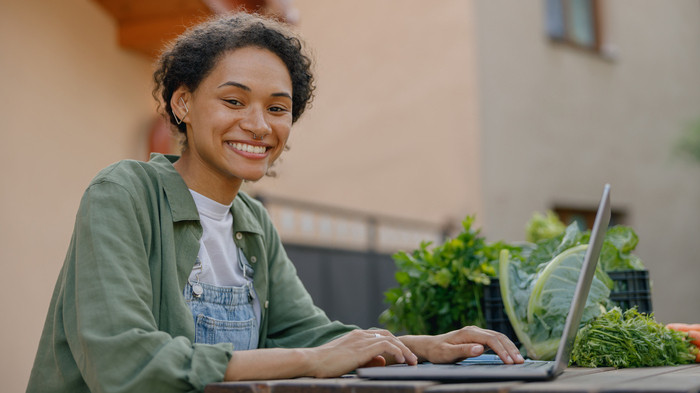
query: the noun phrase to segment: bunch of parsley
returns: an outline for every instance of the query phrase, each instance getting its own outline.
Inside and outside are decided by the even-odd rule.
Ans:
[[[393,255],[397,270],[395,277],[399,287],[388,290],[385,294],[385,300],[390,306],[380,315],[380,322],[390,330],[412,334],[439,334],[470,325],[485,326],[485,320],[482,309],[483,286],[490,284],[490,278],[496,275],[494,263],[498,258],[499,251],[504,248],[513,250],[517,248],[500,242],[488,244],[476,229],[472,228],[474,217],[469,215],[462,223],[463,229],[456,237],[434,247],[428,242],[421,243],[419,248],[410,253],[400,251]]]
[[[646,314],[640,313],[634,308],[623,312],[617,307],[590,321],[578,332],[572,355],[571,363],[583,367],[613,367],[617,368],[663,366],[693,363],[698,350],[689,340],[687,334],[668,329],[653,318],[653,314]]]

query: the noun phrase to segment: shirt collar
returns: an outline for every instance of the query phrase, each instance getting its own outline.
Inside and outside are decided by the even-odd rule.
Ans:
[[[174,223],[175,222],[193,220],[199,220],[199,215],[196,206],[187,186],[183,179],[172,164],[179,159],[179,156],[169,155],[165,155],[158,153],[152,153],[150,157],[150,163],[156,167],[169,203]]]
[[[184,180],[173,166],[173,163],[179,159],[179,156],[171,155],[165,155],[158,153],[152,153],[150,157],[150,162],[157,168],[164,190],[169,202],[174,222],[192,220],[199,220],[199,216],[197,208],[193,198]],[[231,209],[234,219],[234,231],[239,232],[250,232],[260,234],[264,234],[259,219],[253,213],[254,209],[250,205],[252,202],[251,198],[239,192],[235,198]]]
[[[233,220],[234,232],[250,232],[262,235],[263,231],[260,222],[262,220],[254,215],[254,210],[250,204],[254,201],[250,197],[239,191],[239,192],[233,202],[231,209],[234,218]],[[257,211],[261,210],[259,207]]]

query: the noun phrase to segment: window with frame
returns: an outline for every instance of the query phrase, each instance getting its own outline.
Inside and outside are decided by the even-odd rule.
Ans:
[[[545,0],[545,15],[546,31],[549,38],[554,41],[568,44],[573,46],[598,52],[601,50],[601,36],[600,7],[599,0]]]
[[[595,219],[597,211],[596,207],[587,208],[583,207],[575,207],[563,205],[555,205],[552,210],[566,226],[573,222],[577,222],[580,229],[584,230],[588,230],[592,229]],[[620,224],[623,225],[628,221],[627,212],[620,210],[614,208],[611,212],[609,227]]]

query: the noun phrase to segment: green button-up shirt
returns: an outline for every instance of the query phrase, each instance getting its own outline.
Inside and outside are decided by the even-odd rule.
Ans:
[[[101,171],[89,185],[81,201],[69,249],[54,291],[28,387],[28,392],[171,392],[202,391],[207,383],[222,381],[229,359],[236,354],[230,342],[211,345],[194,343],[194,320],[183,296],[184,286],[197,257],[202,230],[196,206],[184,181],[172,165],[178,157],[154,154],[149,162],[121,161]],[[254,269],[254,286],[262,308],[259,347],[310,347],[325,343],[355,328],[328,319],[324,312],[314,306],[286,253],[267,213],[260,203],[240,192],[232,204],[234,240]]]

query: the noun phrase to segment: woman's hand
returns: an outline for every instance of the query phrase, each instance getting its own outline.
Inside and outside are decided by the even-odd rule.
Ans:
[[[435,336],[403,336],[399,338],[417,355],[421,361],[429,361],[433,363],[452,363],[471,357],[481,355],[487,347],[491,348],[501,359],[505,364],[520,363],[524,361],[517,348],[506,336],[501,333],[473,326],[469,326],[458,330]]]
[[[411,365],[417,364],[418,358],[402,341],[386,330],[355,330],[339,338],[319,347],[309,349],[311,353],[311,375],[317,377],[330,377],[339,376],[361,367],[384,366],[387,360],[391,363],[405,363]]]

